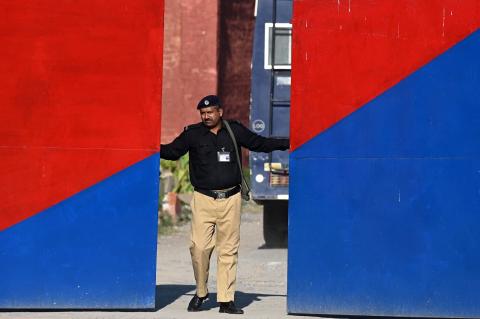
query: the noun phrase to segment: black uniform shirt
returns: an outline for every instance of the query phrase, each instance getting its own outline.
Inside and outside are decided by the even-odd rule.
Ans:
[[[239,170],[236,158],[234,146],[227,129],[222,127],[216,134],[212,133],[203,123],[198,123],[186,127],[184,131],[170,144],[162,144],[160,152],[161,158],[169,160],[177,160],[189,151],[189,164],[190,180],[194,188],[213,190],[218,190],[233,187],[241,183],[241,174]],[[239,150],[241,145],[252,151],[261,152],[270,152],[276,150],[285,150],[289,148],[289,139],[282,139],[266,138],[252,132],[240,123],[236,121],[228,121],[235,136]],[[230,153],[230,162],[219,162],[217,153],[223,151]]]

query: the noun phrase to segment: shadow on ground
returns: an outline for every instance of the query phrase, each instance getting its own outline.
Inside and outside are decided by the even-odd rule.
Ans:
[[[258,247],[258,249],[288,249],[288,243],[286,242],[282,242],[284,243],[268,244],[270,245],[264,244]]]
[[[195,295],[195,285],[158,285],[156,288],[156,305],[155,310],[157,311],[169,305],[182,296],[186,295],[192,297]],[[276,296],[285,297],[285,295],[266,294],[250,293],[245,293],[238,290],[235,294],[235,302],[238,307],[244,308],[256,301],[261,301],[265,297],[274,297]],[[216,300],[216,293],[210,293],[209,298],[202,307],[202,308],[206,310],[218,307]],[[185,304],[185,309],[187,308],[188,304]]]
[[[179,298],[184,295],[195,290],[195,285],[181,285],[168,284],[164,285],[156,285],[156,294],[155,311],[159,310],[167,306],[172,303]],[[193,296],[194,291],[191,295]]]

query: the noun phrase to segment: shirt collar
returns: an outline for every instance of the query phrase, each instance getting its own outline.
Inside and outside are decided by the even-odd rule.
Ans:
[[[204,125],[203,122],[200,122],[202,129],[202,134],[205,135],[209,133],[211,133],[209,128]],[[222,121],[222,125],[218,132],[222,131],[225,128]]]

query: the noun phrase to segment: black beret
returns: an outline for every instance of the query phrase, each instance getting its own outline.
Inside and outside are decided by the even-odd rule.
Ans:
[[[200,100],[197,106],[197,109],[200,109],[213,106],[217,106],[221,107],[220,101],[218,97],[215,95],[210,95],[206,96]]]

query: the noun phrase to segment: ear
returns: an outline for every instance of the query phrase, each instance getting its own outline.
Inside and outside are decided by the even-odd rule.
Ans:
[[[221,108],[218,109],[218,111],[221,118],[223,114],[223,109]]]

